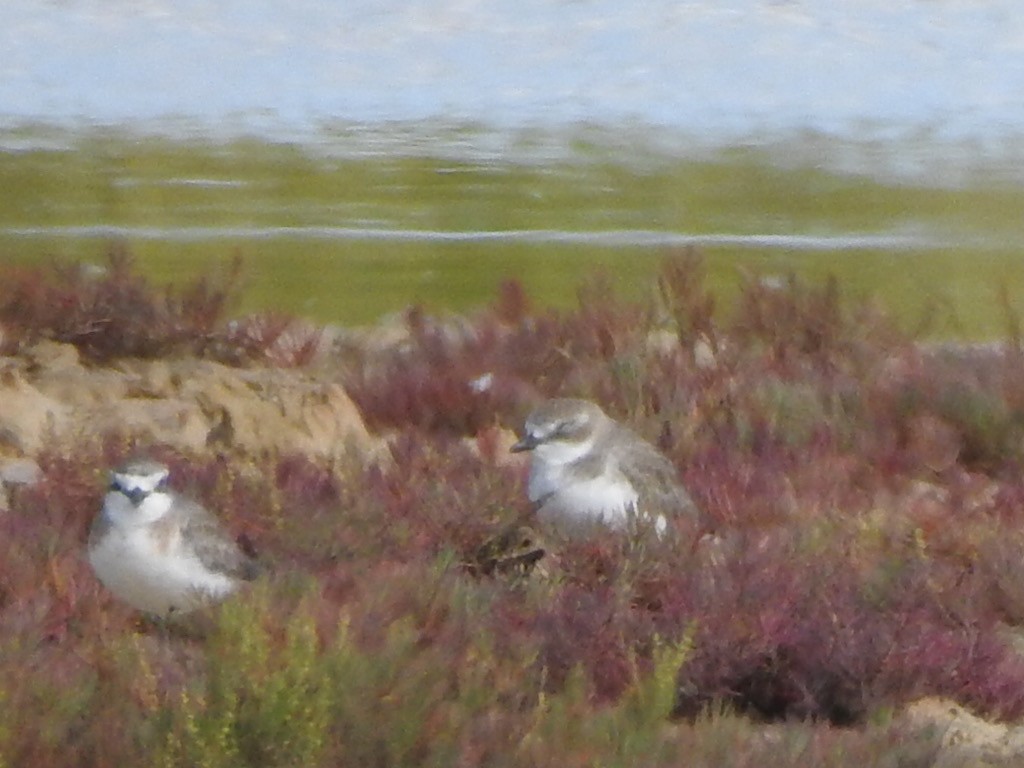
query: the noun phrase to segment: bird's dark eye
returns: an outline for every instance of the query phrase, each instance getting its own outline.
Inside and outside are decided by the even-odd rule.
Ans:
[[[560,422],[555,431],[556,434],[561,437],[570,437],[577,433],[582,425],[582,420],[573,418]]]

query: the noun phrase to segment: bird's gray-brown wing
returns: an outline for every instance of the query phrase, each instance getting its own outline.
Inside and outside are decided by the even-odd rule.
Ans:
[[[638,493],[640,512],[653,517],[663,514],[667,519],[684,518],[700,524],[702,516],[699,509],[679,479],[678,470],[671,461],[653,446],[631,431],[623,427],[622,449],[617,452],[617,468],[630,482]]]
[[[261,571],[260,565],[256,560],[245,553],[223,528],[215,517],[198,503],[178,497],[177,501],[183,521],[182,535],[202,563],[212,571],[247,581],[255,579]]]

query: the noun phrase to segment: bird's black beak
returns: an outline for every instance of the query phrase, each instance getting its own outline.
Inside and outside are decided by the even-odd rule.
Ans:
[[[124,488],[116,483],[111,483],[111,490],[117,490],[118,493],[125,495],[132,504],[133,507],[137,507],[148,494],[141,488]]]
[[[137,507],[141,502],[148,495],[147,492],[139,488],[133,488],[129,490],[121,490],[126,495],[133,505]]]
[[[530,435],[526,435],[510,447],[510,452],[517,453],[532,450],[539,444],[536,438]]]

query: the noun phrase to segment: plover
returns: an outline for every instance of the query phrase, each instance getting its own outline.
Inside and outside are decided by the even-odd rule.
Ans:
[[[672,517],[688,517],[696,521],[699,516],[697,508],[678,478],[676,468],[664,455],[630,429],[609,417],[594,402],[578,399],[553,399],[542,404],[527,417],[522,439],[510,448],[513,452],[532,451],[528,485],[528,497],[538,505],[538,516],[541,521],[570,534],[584,533],[598,524],[629,532],[651,524],[659,535],[664,534]]]
[[[93,522],[88,545],[88,558],[100,581],[116,596],[136,609],[162,617],[188,612],[224,598],[258,574],[258,565],[227,535],[213,515],[199,504],[168,489],[169,468],[157,462],[142,460],[131,462],[111,474],[111,484],[101,512]]]

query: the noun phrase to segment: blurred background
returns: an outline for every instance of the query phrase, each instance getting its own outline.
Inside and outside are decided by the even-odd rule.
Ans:
[[[560,306],[574,301],[580,278],[602,268],[632,295],[642,295],[666,249],[693,244],[704,249],[713,286],[727,298],[740,270],[773,277],[793,272],[815,278],[834,272],[855,301],[877,296],[910,325],[929,314],[935,335],[983,339],[1003,333],[1024,292],[1024,18],[1013,0],[856,0],[772,0],[612,2],[608,0],[265,2],[13,0],[3,3],[0,30],[0,259],[31,262],[58,257],[102,263],[111,243],[125,244],[154,278],[176,280],[237,252],[246,259],[246,305],[297,312],[328,322],[365,324],[413,303],[462,312],[489,300],[502,277],[518,277],[537,301]]]

